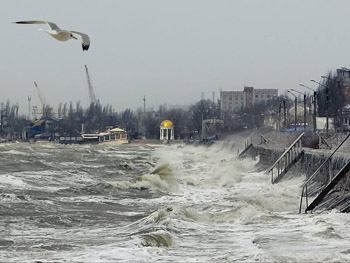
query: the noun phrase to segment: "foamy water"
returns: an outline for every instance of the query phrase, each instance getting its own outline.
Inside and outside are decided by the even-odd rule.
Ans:
[[[331,211],[321,214],[298,214],[301,190],[300,186],[305,178],[297,177],[272,185],[269,176],[257,170],[257,160],[236,159],[237,150],[229,143],[218,142],[210,147],[183,145],[156,146],[148,145],[143,146],[125,145],[114,147],[99,145],[72,145],[5,144],[0,147],[1,160],[0,182],[0,262],[227,262],[345,262],[350,260],[349,215]]]

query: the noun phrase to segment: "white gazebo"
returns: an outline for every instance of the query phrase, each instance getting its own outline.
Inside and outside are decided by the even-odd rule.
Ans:
[[[161,123],[160,128],[160,140],[174,140],[174,128],[173,123],[169,120],[165,120]]]

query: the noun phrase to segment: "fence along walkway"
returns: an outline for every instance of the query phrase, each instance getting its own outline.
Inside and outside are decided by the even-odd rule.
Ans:
[[[297,138],[284,152],[275,162],[266,172],[266,174],[271,173],[271,180],[272,184],[277,183],[288,171],[303,155],[304,153],[301,146],[302,145],[301,140],[304,134],[304,132],[302,132]],[[278,172],[276,177],[274,177],[274,171]]]
[[[308,211],[313,210],[324,198],[334,187],[347,173],[350,169],[350,160],[338,173],[329,183],[322,191],[314,200],[305,210],[305,214]]]
[[[323,167],[324,166],[328,163],[330,163],[332,157],[345,142],[349,137],[350,135],[349,133],[346,137],[333,152],[319,167],[308,179],[302,186],[301,200],[300,203],[299,213],[301,213],[303,198],[304,196],[306,200],[306,206],[305,213],[308,211],[313,210],[323,199],[328,193],[329,191],[333,189],[340,179],[344,177],[350,169],[350,162],[347,163],[337,174],[334,178],[330,177],[330,181],[313,201],[309,206],[308,204],[308,200],[307,185],[313,180]]]
[[[246,143],[245,148],[239,155],[238,157],[240,158],[244,158],[246,154],[253,145],[252,143],[248,144],[249,143]]]
[[[248,138],[245,142],[245,147],[241,153],[240,154],[238,149],[238,158],[245,158],[247,153],[248,153],[249,149],[251,149],[253,145],[252,138],[251,136],[250,140],[250,142]]]

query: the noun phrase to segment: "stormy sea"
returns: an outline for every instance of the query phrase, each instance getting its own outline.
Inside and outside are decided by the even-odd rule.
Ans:
[[[166,145],[132,144],[115,146],[107,145],[65,145],[45,143],[0,143],[0,262],[187,262],[350,262],[350,215],[336,211],[309,214],[299,213],[300,193],[305,176],[295,176],[272,185],[268,176],[256,166],[259,160],[237,159],[237,150],[234,141],[217,142],[209,147],[197,145],[173,144]]]

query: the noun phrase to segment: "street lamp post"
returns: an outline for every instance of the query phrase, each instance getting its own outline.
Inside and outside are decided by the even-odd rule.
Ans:
[[[314,110],[313,117],[313,128],[315,132],[316,130],[316,124],[317,108],[317,103],[316,105],[317,98],[317,94],[316,90],[313,89],[301,83],[299,85],[313,91],[313,106]]]
[[[329,124],[329,105],[328,105],[329,103],[328,88],[327,86],[320,83],[312,79],[309,81],[316,83],[321,86],[325,87],[326,95],[326,134],[328,134]]]
[[[295,121],[293,122],[295,122],[294,129],[296,131],[297,126],[296,128],[297,120],[297,96],[294,94],[289,90],[287,91],[295,97],[295,116],[294,117]]]
[[[281,119],[281,115],[282,103],[279,103],[278,114],[278,120],[276,130],[279,131],[281,130],[281,124],[280,126]]]
[[[294,89],[292,89],[290,90],[298,93],[302,95],[303,95],[304,101],[303,100],[304,104],[304,131],[306,131],[306,94],[304,93],[302,93]]]
[[[287,99],[283,98],[283,101],[279,103],[279,126],[278,124],[279,128],[279,132],[282,129],[280,124],[281,120],[281,114],[283,108],[283,124],[282,126],[284,131],[286,127],[286,100]]]
[[[284,121],[284,130],[286,127],[286,120],[287,122],[286,118],[287,120],[286,115],[286,100],[284,97],[283,102],[283,107]]]
[[[343,132],[343,108],[344,100],[343,96],[342,87],[341,82],[342,84],[342,79],[341,75],[338,75],[338,79],[337,83],[338,91],[340,94],[340,105],[337,106],[339,107],[338,109],[339,117],[340,131]],[[327,79],[329,81],[335,81],[335,79],[333,79],[327,76],[322,75],[321,78]],[[345,67],[341,67],[342,70],[345,71],[350,72],[350,69],[349,69]]]

